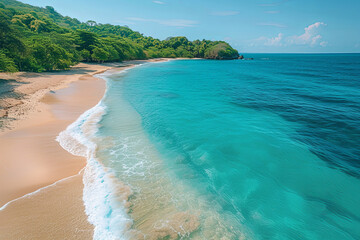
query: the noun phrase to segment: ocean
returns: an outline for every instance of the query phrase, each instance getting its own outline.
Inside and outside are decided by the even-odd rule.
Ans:
[[[88,163],[84,175],[84,201],[89,219],[95,226],[94,239],[250,239],[261,240],[270,239],[333,240],[360,239],[360,54],[248,54],[253,60],[216,61],[212,60],[180,60],[157,63],[146,63],[122,72],[107,72],[101,76],[107,80],[107,92],[99,104],[85,113],[57,137],[60,144],[71,153],[88,157]]]

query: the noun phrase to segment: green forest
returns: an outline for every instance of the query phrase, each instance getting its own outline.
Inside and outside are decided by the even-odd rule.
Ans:
[[[170,37],[165,40],[161,40],[146,36],[125,26],[97,23],[93,21],[81,22],[75,18],[60,15],[53,7],[48,6],[44,8],[28,5],[15,0],[0,0],[0,72],[14,72],[21,71],[42,72],[68,69],[80,62],[118,62],[126,60],[157,58],[175,58],[179,57],[190,58],[229,59],[235,59],[239,57],[238,52],[227,43],[223,41],[195,40],[190,42],[186,37]]]

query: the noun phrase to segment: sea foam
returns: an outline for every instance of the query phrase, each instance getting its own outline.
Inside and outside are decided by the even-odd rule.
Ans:
[[[128,204],[127,200],[131,194],[130,188],[117,179],[111,169],[105,167],[96,157],[96,153],[97,147],[95,134],[97,133],[99,125],[98,124],[102,117],[106,112],[106,108],[101,100],[97,105],[84,113],[73,123],[67,127],[67,129],[60,133],[56,139],[63,148],[74,155],[87,157],[87,164],[84,170],[83,182],[84,182],[83,198],[85,209],[89,222],[94,225],[94,234],[93,239],[103,239],[107,240],[118,239],[128,239],[129,231],[132,224],[132,219],[127,215]]]

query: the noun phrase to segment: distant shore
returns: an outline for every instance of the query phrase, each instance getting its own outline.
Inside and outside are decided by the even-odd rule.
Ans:
[[[82,200],[82,191],[83,187],[81,170],[86,166],[86,159],[72,155],[64,150],[55,140],[57,135],[81,115],[85,111],[98,103],[105,91],[105,81],[94,76],[110,69],[123,70],[145,61],[128,61],[123,63],[111,64],[79,64],[68,71],[49,73],[30,73],[0,74],[1,79],[13,79],[17,81],[26,83],[17,87],[14,91],[26,95],[22,100],[12,99],[1,100],[2,106],[6,112],[5,126],[0,133],[0,239],[21,239],[25,236],[31,239],[63,239],[69,236],[78,239],[92,239],[93,227],[87,220]],[[153,59],[148,62],[165,61],[169,59]]]

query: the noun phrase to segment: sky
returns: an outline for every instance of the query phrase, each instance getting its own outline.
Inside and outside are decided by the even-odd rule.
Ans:
[[[145,35],[161,39],[165,39],[170,36],[185,36],[191,40],[200,39],[223,40],[228,42],[241,53],[313,53],[360,52],[360,0],[126,0],[20,0],[23,2],[38,6],[52,6],[61,14],[79,19],[81,21],[93,20],[100,23],[108,23],[118,25],[127,25],[132,29]]]

